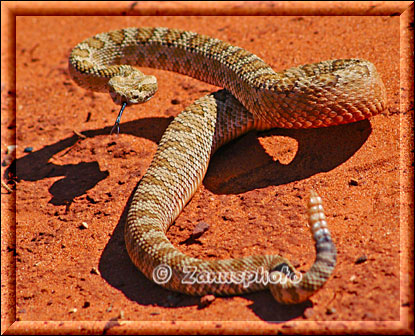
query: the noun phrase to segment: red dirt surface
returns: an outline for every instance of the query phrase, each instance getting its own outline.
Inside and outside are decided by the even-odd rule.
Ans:
[[[2,266],[2,300],[17,302],[2,307],[2,333],[17,319],[7,333],[54,332],[58,333],[183,332],[241,333],[246,332],[270,333],[331,332],[365,330],[410,332],[414,324],[408,316],[413,311],[411,266],[412,228],[408,227],[413,212],[411,152],[413,107],[404,102],[412,101],[410,81],[400,83],[399,74],[410,61],[410,50],[400,54],[400,25],[403,19],[399,14],[382,16],[321,16],[222,16],[16,16],[16,93],[2,81],[2,162],[16,130],[17,190],[9,194],[2,186],[2,260],[11,262]],[[185,76],[155,69],[143,69],[158,78],[159,90],[155,97],[144,105],[129,107],[123,116],[119,135],[109,135],[118,111],[108,94],[91,93],[77,86],[69,77],[67,63],[69,52],[80,41],[95,34],[129,26],[163,26],[194,31],[224,40],[253,52],[277,70],[308,63],[337,58],[365,58],[375,64],[387,88],[389,109],[370,120],[343,126],[311,130],[282,130],[247,134],[221,149],[213,158],[203,184],[167,234],[173,244],[188,255],[209,259],[236,257],[257,254],[281,254],[301,270],[308,270],[314,259],[314,248],[306,222],[305,208],[310,188],[322,195],[330,229],[338,251],[338,263],[333,275],[324,288],[303,304],[288,307],[276,303],[268,291],[234,297],[218,298],[203,308],[199,299],[167,291],[146,279],[131,263],[125,249],[122,232],[132,192],[149,165],[163,132],[173,117],[196,99],[218,88]],[[200,221],[208,223],[209,229],[191,244],[184,244]],[[7,114],[7,109],[13,108],[14,94],[16,115]],[[13,295],[13,276],[4,277],[13,273],[15,269],[15,299]],[[32,153],[23,152],[26,147],[33,147]],[[2,165],[2,175],[8,172]]]

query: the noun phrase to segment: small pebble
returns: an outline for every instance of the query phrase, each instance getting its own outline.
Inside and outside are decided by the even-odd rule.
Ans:
[[[365,255],[363,255],[359,257],[355,262],[355,264],[360,264],[365,262],[366,260],[367,262],[367,256]]]
[[[199,222],[195,227],[191,235],[191,238],[196,239],[202,236],[204,232],[206,232],[209,228],[209,224],[205,222]]]
[[[92,274],[100,275],[100,274],[99,270],[95,267],[92,267],[91,271],[89,272]]]
[[[358,186],[358,184],[359,184],[357,179],[351,178],[349,182],[349,185],[352,186]]]
[[[328,307],[326,311],[327,316],[328,315],[331,315],[336,313],[336,309],[332,307]]]
[[[209,306],[214,300],[215,302],[216,297],[214,295],[210,294],[203,296],[200,300],[199,304],[199,308],[203,308]]]
[[[304,311],[303,316],[308,319],[315,315],[315,312],[313,308],[310,307],[308,308]]]
[[[77,308],[73,308],[69,310],[69,312],[70,314],[75,313],[77,312]]]
[[[88,224],[86,222],[82,222],[79,227],[81,229],[88,229]]]
[[[9,166],[13,161],[15,159],[16,145],[11,145],[7,147],[6,154],[2,163],[2,166]]]
[[[10,145],[8,146],[7,147],[6,154],[10,154],[14,152],[16,149],[16,145]]]
[[[33,151],[33,147],[26,147],[25,149],[24,147],[24,152],[29,153]]]

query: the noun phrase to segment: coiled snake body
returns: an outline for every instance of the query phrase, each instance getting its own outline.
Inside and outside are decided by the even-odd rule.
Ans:
[[[127,250],[134,264],[150,279],[169,289],[193,295],[215,294],[220,295],[233,295],[269,288],[277,301],[284,303],[297,303],[305,300],[324,285],[336,265],[336,251],[328,229],[320,198],[313,190],[308,205],[309,222],[316,249],[316,260],[306,274],[296,274],[289,260],[277,255],[254,256],[237,259],[207,261],[187,256],[175,248],[164,234],[194,193],[204,177],[210,158],[218,147],[252,129],[263,130],[275,127],[294,128],[309,128],[336,125],[357,121],[373,116],[386,108],[385,88],[372,63],[361,59],[333,60],[291,68],[281,72],[275,72],[262,60],[248,51],[217,39],[191,32],[160,27],[156,28],[129,28],[96,35],[80,43],[73,49],[69,58],[69,67],[72,78],[81,86],[96,91],[109,92],[116,103],[127,105],[147,101],[158,90],[154,76],[145,76],[130,65],[138,65],[175,71],[224,88],[197,100],[174,119],[163,135],[151,164],[136,190],[131,203],[125,228],[125,239]],[[165,266],[164,272],[158,273]]]

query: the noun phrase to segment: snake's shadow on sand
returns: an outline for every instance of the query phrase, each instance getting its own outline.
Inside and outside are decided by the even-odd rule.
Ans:
[[[347,160],[363,145],[371,132],[370,122],[366,120],[350,124],[320,129],[302,130],[291,130],[277,129],[259,133],[259,136],[283,136],[295,139],[298,144],[298,150],[290,163],[282,164],[266,153],[254,132],[237,139],[220,149],[211,160],[210,167],[204,181],[205,187],[215,194],[236,194],[258,188],[262,188],[272,185],[279,185],[306,178],[318,173],[331,170]],[[101,171],[97,162],[83,162],[73,165],[60,165],[49,162],[51,158],[58,153],[71,148],[80,138],[74,135],[15,160],[16,172],[12,172],[13,166],[6,170],[5,175],[16,174],[19,179],[34,181],[54,176],[65,176],[49,189],[52,196],[50,203],[57,205],[70,204],[74,198],[84,194],[109,175],[107,171]],[[134,266],[129,258],[124,245],[123,231],[127,213],[132,197],[132,192],[114,231],[100,258],[99,269],[103,278],[111,285],[123,292],[126,297],[142,305],[170,307],[198,306],[200,299],[166,290],[147,279]],[[277,304],[268,290],[242,296],[253,302],[248,306],[260,319],[271,322],[286,321],[302,315],[306,308],[312,306],[310,301],[297,305],[288,306]],[[145,118],[120,124],[121,132],[149,139],[158,143],[171,118]],[[109,134],[111,127],[82,131],[86,138]],[[229,160],[232,156],[232,166],[237,168],[237,174],[233,173],[229,174]],[[255,156],[255,166],[250,165]],[[247,160],[247,150],[250,154]]]

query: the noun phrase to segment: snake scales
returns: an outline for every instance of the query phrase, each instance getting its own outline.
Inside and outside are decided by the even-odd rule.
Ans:
[[[373,64],[362,59],[340,59],[295,67],[276,73],[258,57],[245,50],[214,38],[187,31],[159,27],[155,28],[129,28],[100,34],[79,43],[72,51],[69,58],[69,69],[72,77],[82,87],[96,91],[109,92],[116,104],[130,105],[148,100],[157,91],[157,82],[153,76],[146,76],[130,65],[136,65],[171,70],[225,88],[197,100],[174,119],[163,135],[151,164],[136,190],[131,203],[125,228],[125,239],[127,250],[133,262],[146,277],[169,289],[193,295],[215,294],[220,295],[233,295],[269,288],[276,300],[282,303],[297,303],[305,300],[323,286],[336,265],[336,251],[328,229],[320,198],[313,190],[308,203],[309,222],[316,249],[316,260],[306,274],[298,274],[287,259],[276,255],[254,256],[237,259],[207,261],[187,256],[174,247],[167,238],[165,233],[197,189],[205,175],[210,158],[218,147],[252,129],[263,130],[275,127],[294,128],[314,128],[349,123],[373,116],[386,108],[386,95],[385,88]],[[163,273],[157,273],[162,265],[166,268]],[[154,276],[166,276],[161,280]],[[193,281],[189,281],[190,270]]]

